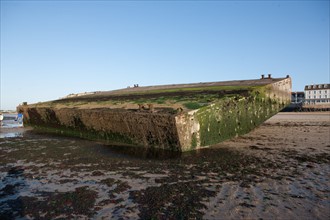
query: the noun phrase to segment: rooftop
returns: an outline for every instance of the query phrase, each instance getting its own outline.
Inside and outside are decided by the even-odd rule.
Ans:
[[[305,90],[315,90],[326,89],[330,89],[330,84],[315,84],[311,85],[307,85],[305,86]]]

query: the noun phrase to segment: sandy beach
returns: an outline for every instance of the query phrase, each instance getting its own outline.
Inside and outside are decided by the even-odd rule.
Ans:
[[[28,130],[1,130],[0,147],[0,219],[34,218],[39,219],[71,218],[88,219],[260,219],[330,219],[330,112],[311,112],[309,113],[279,113],[248,134],[202,150],[179,154],[155,151],[127,149],[95,142],[73,138],[41,134]],[[12,133],[18,133],[21,135],[7,135]]]

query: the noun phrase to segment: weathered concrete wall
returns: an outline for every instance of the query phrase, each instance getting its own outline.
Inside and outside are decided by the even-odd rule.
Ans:
[[[221,99],[217,102],[208,106],[177,116],[176,117],[176,122],[180,140],[180,144],[183,151],[191,150],[212,145],[233,137],[244,134],[250,131],[278,112],[291,102],[291,91],[292,85],[291,78],[287,78],[278,82],[261,87],[251,92],[249,96],[244,97],[238,95]]]
[[[47,132],[53,132],[71,136],[76,136],[91,139],[104,140],[116,144],[121,144],[165,149],[175,151],[187,151],[196,149],[218,143],[222,141],[248,132],[275,114],[290,103],[291,93],[291,78],[287,78],[280,81],[262,86],[257,86],[243,94],[235,94],[222,96],[211,104],[194,110],[188,110],[175,112],[156,112],[125,109],[96,108],[92,109],[71,108],[41,107],[25,105],[18,107],[18,111],[23,112],[25,123]]]
[[[290,103],[291,101],[291,97],[292,83],[291,78],[287,78],[280,81],[265,86],[265,93],[267,97],[278,102],[286,103]]]
[[[176,116],[176,122],[180,140],[181,147],[183,151],[191,150],[215,144],[230,138],[247,133],[248,132],[281,110],[287,103],[279,102],[268,98],[255,97],[251,96],[249,97],[234,97],[222,99],[218,102],[206,107],[180,115]]]
[[[99,139],[118,144],[136,145],[148,147],[154,147],[179,151],[178,135],[176,130],[174,117],[168,114],[154,114],[146,112],[131,111],[107,109],[86,109],[64,108],[59,109],[45,108],[30,108],[27,106],[20,106],[19,109],[24,115],[25,123],[46,131],[58,133],[71,136],[76,136],[91,139]]]

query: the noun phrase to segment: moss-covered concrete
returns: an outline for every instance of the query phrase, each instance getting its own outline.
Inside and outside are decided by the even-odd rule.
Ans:
[[[188,151],[218,143],[222,141],[248,132],[275,114],[288,104],[290,100],[291,84],[291,78],[285,78],[277,80],[257,81],[239,82],[243,85],[225,82],[225,86],[214,85],[214,83],[209,83],[210,86],[181,88],[177,86],[151,90],[140,90],[133,94],[132,92],[91,97],[72,99],[57,100],[49,102],[19,106],[18,111],[23,112],[25,123],[30,125],[41,131],[96,140],[101,140],[115,144],[120,144],[153,148],[158,148],[175,151]]]
[[[243,95],[237,94],[227,95],[218,99],[211,104],[195,110],[189,111],[176,117],[176,122],[180,139],[181,147],[183,151],[193,150],[197,148],[204,147],[247,133],[281,110],[290,103],[289,93],[288,92],[291,88],[291,81],[287,79],[279,82],[276,84],[271,84],[250,89],[248,93]]]

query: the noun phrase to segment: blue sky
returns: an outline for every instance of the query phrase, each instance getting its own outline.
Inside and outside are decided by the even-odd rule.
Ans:
[[[126,87],[133,84],[148,85],[218,81],[259,78],[261,74],[271,74],[275,77],[284,77],[288,74],[293,78],[293,91],[303,90],[305,84],[320,83],[329,83],[329,1],[316,1],[153,1],[1,1],[1,98],[0,109],[13,109],[24,100],[30,103],[53,100],[71,93],[90,91],[112,90]]]

